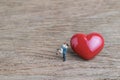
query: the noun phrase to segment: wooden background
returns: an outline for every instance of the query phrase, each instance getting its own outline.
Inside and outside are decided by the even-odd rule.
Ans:
[[[0,80],[120,80],[120,0],[0,0]],[[70,48],[67,55],[67,62],[62,62],[61,56],[55,56],[56,50],[65,41],[69,43],[71,36],[77,32],[81,32],[87,34],[91,32],[99,32],[104,36],[105,40],[105,46],[101,53],[92,60],[86,62],[76,55],[74,53]]]

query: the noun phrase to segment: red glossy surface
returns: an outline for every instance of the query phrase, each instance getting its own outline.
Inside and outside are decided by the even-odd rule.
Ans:
[[[81,57],[84,59],[89,60],[93,58],[103,49],[104,45],[104,40],[102,36],[98,33],[91,33],[87,35],[80,33],[73,35],[70,42],[71,43],[71,47],[75,53],[76,53]]]

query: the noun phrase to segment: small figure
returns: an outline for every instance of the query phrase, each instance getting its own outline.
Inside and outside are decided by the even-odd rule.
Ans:
[[[57,51],[56,55],[61,54],[63,55],[63,61],[66,61],[66,58],[67,50],[69,46],[66,42],[60,47],[62,48],[58,49],[57,48],[58,52]]]

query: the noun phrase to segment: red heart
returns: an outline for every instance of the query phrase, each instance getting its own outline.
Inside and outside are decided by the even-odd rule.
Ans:
[[[73,35],[70,42],[71,43],[71,47],[75,53],[76,53],[81,57],[84,59],[89,60],[93,58],[103,49],[104,45],[104,40],[102,36],[98,33],[91,33],[87,35],[80,33]]]

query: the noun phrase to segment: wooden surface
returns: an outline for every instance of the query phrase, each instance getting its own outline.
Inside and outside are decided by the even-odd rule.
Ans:
[[[120,80],[120,0],[0,0],[0,80]],[[92,60],[88,61],[85,61],[75,55],[73,51],[70,48],[67,55],[67,62],[62,62],[61,56],[55,56],[56,50],[62,43],[66,41],[69,43],[69,41],[72,35],[78,32],[86,33],[95,32],[99,32],[104,36],[105,40],[105,46],[101,53]]]

